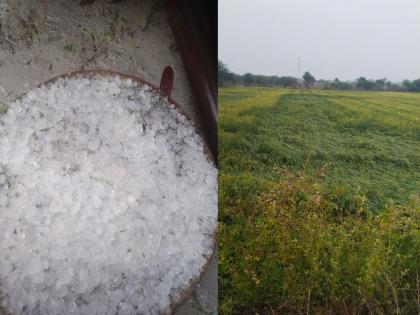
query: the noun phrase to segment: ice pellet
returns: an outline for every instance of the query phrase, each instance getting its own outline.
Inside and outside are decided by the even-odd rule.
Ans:
[[[199,273],[212,251],[212,235],[216,229],[217,201],[217,171],[205,155],[203,142],[189,122],[148,86],[117,77],[68,78],[34,89],[10,105],[8,111],[0,116],[1,135],[0,143],[0,308],[14,314],[155,314],[168,313],[172,300],[180,294]]]

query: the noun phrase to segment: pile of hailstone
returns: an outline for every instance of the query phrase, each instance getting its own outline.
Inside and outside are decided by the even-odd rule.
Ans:
[[[6,113],[0,117],[0,308],[15,314],[153,314],[169,312],[171,305],[200,273],[212,251],[212,235],[216,229],[217,201],[217,181],[216,170],[205,154],[202,141],[188,121],[148,86],[115,76],[107,78],[102,77],[61,79],[31,91],[11,105]]]

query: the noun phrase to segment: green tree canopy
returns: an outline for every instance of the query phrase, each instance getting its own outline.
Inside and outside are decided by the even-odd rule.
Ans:
[[[374,86],[374,83],[372,81],[365,79],[367,78],[361,77],[358,80],[357,78],[356,87],[357,88],[363,90],[372,90]]]
[[[306,88],[308,88],[312,86],[316,81],[315,77],[308,71],[306,71],[303,76],[304,84]]]
[[[218,82],[219,86],[227,86],[225,85],[236,83],[236,75],[227,68],[227,67],[223,62],[219,60],[218,63]]]
[[[314,76],[308,71],[306,71],[303,76],[303,83],[306,88],[310,88],[316,83],[318,83],[317,88],[340,90],[363,90],[386,91],[395,91],[420,92],[420,79],[411,81],[409,80],[405,80],[401,83],[393,83],[385,78],[376,80],[366,79],[365,77],[361,77],[353,81],[340,81],[337,77],[333,80],[316,80]],[[240,75],[230,71],[225,63],[219,60],[218,63],[218,72],[219,86],[239,85],[250,86],[285,87],[299,87],[300,85],[297,78],[290,76],[281,76],[273,75],[271,76],[248,73]]]
[[[243,75],[242,79],[245,86],[249,86],[255,84],[255,77],[254,75],[250,73],[247,73]]]

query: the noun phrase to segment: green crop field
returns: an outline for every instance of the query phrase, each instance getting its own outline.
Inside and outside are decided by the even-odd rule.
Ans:
[[[420,313],[420,201],[420,94],[381,92],[349,92],[236,87],[219,89],[219,132],[220,154],[219,201],[219,281],[220,311],[224,314],[415,314]]]

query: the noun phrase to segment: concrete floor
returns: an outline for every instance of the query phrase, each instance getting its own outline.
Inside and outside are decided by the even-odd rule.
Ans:
[[[0,5],[0,103],[7,104],[29,89],[53,77],[71,71],[85,69],[104,69],[117,71],[138,76],[155,85],[159,86],[161,73],[166,65],[173,66],[175,79],[172,96],[182,107],[199,127],[194,101],[181,60],[175,46],[172,34],[161,1],[152,0],[144,1],[127,0],[114,4],[108,4],[101,0],[97,0],[93,4],[80,6],[77,0],[1,0]],[[213,259],[207,271],[203,276],[192,297],[177,310],[176,315],[191,314],[217,314],[217,259]]]

